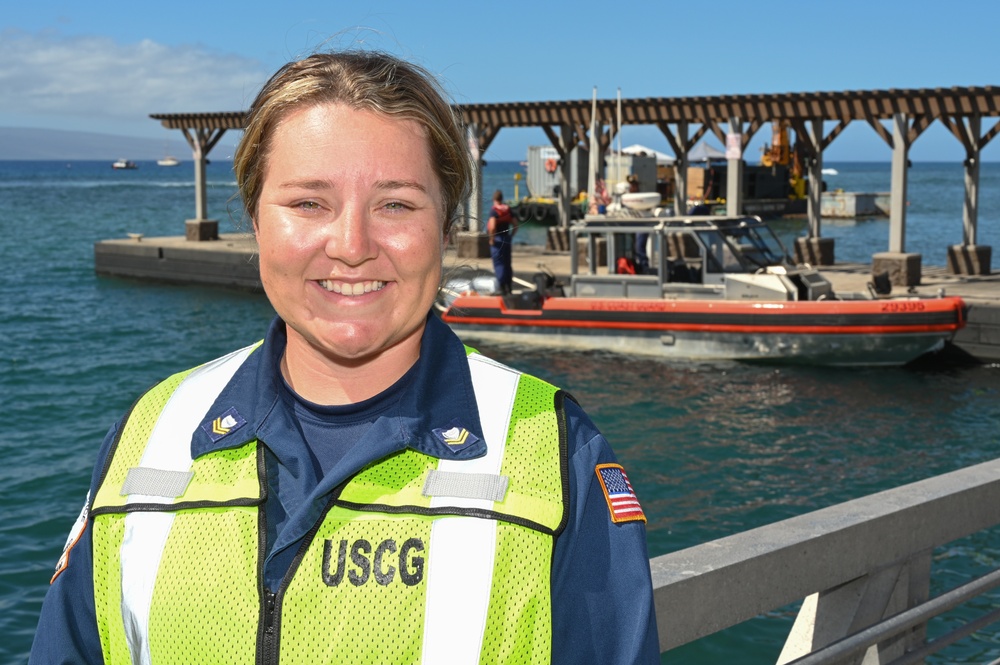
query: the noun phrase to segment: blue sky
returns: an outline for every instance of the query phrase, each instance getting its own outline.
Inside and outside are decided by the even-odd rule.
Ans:
[[[950,5],[924,0],[811,1],[734,0],[692,1],[572,2],[510,0],[502,3],[441,0],[418,2],[370,0],[280,3],[254,0],[151,3],[131,1],[5,0],[0,21],[0,126],[79,130],[155,138],[180,138],[147,117],[150,113],[243,110],[269,74],[286,62],[322,48],[364,44],[414,60],[438,75],[456,102],[476,102],[589,99],[595,85],[601,98],[640,97],[1000,85],[993,52],[1000,23],[1000,1],[968,0]],[[826,150],[825,160],[890,160],[890,151],[869,126],[855,122]],[[910,148],[913,161],[960,160],[965,156],[957,141],[937,122]],[[485,158],[496,160],[524,160],[527,146],[548,144],[541,130],[501,130]],[[660,131],[651,127],[624,127],[623,144],[639,143],[672,153]],[[747,151],[748,160],[771,135],[763,128]],[[999,139],[985,149],[984,158],[1000,160]]]

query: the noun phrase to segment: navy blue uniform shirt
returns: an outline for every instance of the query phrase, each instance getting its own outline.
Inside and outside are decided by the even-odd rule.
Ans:
[[[205,415],[208,420],[234,407],[248,424],[214,442],[198,427],[190,443],[195,456],[257,438],[265,445],[268,458],[268,552],[264,569],[265,584],[274,591],[307,532],[320,516],[331,491],[366,465],[407,446],[442,459],[478,457],[485,450],[464,346],[447,326],[430,316],[422,340],[420,359],[395,387],[355,411],[373,421],[325,472],[310,451],[278,368],[285,345],[285,324],[276,318],[261,347],[248,357]],[[566,399],[569,464],[570,512],[565,530],[556,538],[552,572],[553,663],[659,663],[659,653],[644,527],[641,522],[612,523],[606,500],[595,472],[596,464],[616,462],[609,445],[579,406]],[[44,602],[29,663],[103,663],[94,606],[91,531],[88,527],[70,552],[68,565],[50,586]],[[456,453],[430,433],[457,420],[481,441]],[[99,474],[118,428],[118,422],[105,437],[92,480],[90,497],[96,492]]]

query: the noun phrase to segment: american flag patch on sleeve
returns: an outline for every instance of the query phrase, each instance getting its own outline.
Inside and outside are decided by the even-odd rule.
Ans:
[[[596,473],[608,505],[612,522],[619,523],[634,521],[646,522],[646,518],[633,489],[622,466],[617,464],[598,464],[596,468]]]

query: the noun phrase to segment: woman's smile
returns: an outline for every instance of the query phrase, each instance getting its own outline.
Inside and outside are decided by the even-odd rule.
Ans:
[[[342,295],[351,297],[379,291],[385,287],[385,283],[380,281],[374,281],[356,282],[352,283],[335,280],[319,280],[318,282],[325,290]]]

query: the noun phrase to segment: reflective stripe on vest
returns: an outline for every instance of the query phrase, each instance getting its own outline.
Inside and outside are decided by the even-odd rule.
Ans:
[[[196,368],[185,375],[169,397],[155,422],[136,468],[165,472],[188,473],[191,466],[190,445],[177,445],[177,442],[189,442],[192,433],[204,418],[208,408],[257,345],[240,350]],[[173,523],[175,512],[144,512],[128,513],[124,519],[124,532],[120,552],[122,618],[132,663],[146,665],[151,664],[150,643],[148,629],[155,577],[148,572],[158,570],[166,540]],[[131,494],[126,497],[126,505],[154,503],[166,504],[175,502],[175,498],[144,494]],[[114,489],[105,483],[101,489],[110,491]]]
[[[552,534],[562,522],[561,451],[555,451],[559,468],[550,476],[547,493],[533,486],[526,494],[518,477],[531,469],[513,470],[504,467],[508,428],[521,381],[520,373],[471,353],[469,361],[488,451],[483,458],[463,462],[436,460],[410,450],[366,469],[343,493],[346,499],[329,513],[318,533],[329,535],[325,553],[344,556],[343,534],[352,533],[354,520],[387,519],[379,515],[401,496],[401,507],[437,515],[431,520],[419,518],[412,524],[429,523],[427,543],[419,548],[384,539],[372,558],[374,542],[365,553],[374,563],[373,575],[404,576],[404,554],[426,557],[421,589],[406,589],[405,593],[421,592],[423,632],[418,645],[421,663],[480,663],[486,631],[504,621],[503,610],[491,606],[491,597],[506,595],[507,607],[534,607],[544,615],[533,624],[536,636],[522,637],[523,643],[505,649],[544,651],[547,659],[551,628],[548,597],[542,603],[518,598],[507,589],[497,590],[506,580],[493,580],[493,574],[513,545],[519,550],[531,550],[524,543],[544,543],[536,556],[546,570],[534,587],[547,589]],[[234,451],[224,463],[242,465],[234,490],[228,493],[219,486],[204,482],[198,469],[205,459],[190,460],[190,434],[204,418],[209,407],[254,346],[164,383],[162,396],[154,388],[123,425],[124,434],[95,501],[95,596],[107,662],[129,655],[122,662],[159,662],[163,647],[150,623],[159,577],[175,573],[170,565],[159,571],[159,563],[175,530],[174,516],[209,505],[250,505],[259,498],[255,473],[256,442]],[[495,489],[471,492],[472,498],[457,496],[418,497],[406,486],[373,503],[363,475],[405,460],[414,461],[442,474],[445,488],[461,474],[490,480],[508,473],[515,478],[502,508],[489,496]],[[295,657],[310,630],[325,635],[309,610],[318,591],[304,564],[294,575],[282,608],[281,662],[310,662],[311,655]],[[129,464],[160,472],[131,479],[143,487],[142,482],[179,487],[193,468],[196,476],[180,497],[133,494],[123,500],[116,492],[129,480]],[[101,576],[105,587],[113,586],[114,571],[120,565],[122,630],[117,639],[112,617],[118,596],[113,589],[101,591],[98,548],[102,547],[112,567]],[[241,652],[246,656],[255,650],[257,605],[226,626],[234,636],[253,630]],[[314,564],[325,558],[323,537],[317,536],[304,560]],[[242,547],[255,556],[256,531],[244,535]],[[249,601],[258,581],[243,580],[242,597]],[[344,593],[372,592],[354,586],[356,578],[337,591]],[[556,389],[526,376],[535,391],[540,386],[552,396]],[[226,662],[240,661],[234,652],[213,654]],[[232,647],[231,638],[220,625],[220,643]],[[142,409],[160,410],[152,426]],[[518,524],[536,524],[544,533],[507,523],[506,518]],[[314,618],[304,626],[292,619],[303,613]],[[493,512],[503,521],[484,519],[480,513]],[[554,422],[551,397],[545,422]],[[184,645],[175,646],[183,653],[172,652],[183,662]],[[422,617],[409,615],[402,620],[409,623]],[[350,501],[360,497],[366,500],[359,505]],[[341,575],[349,563],[341,560]],[[342,652],[336,660],[348,663]],[[491,645],[501,640],[492,634]],[[536,429],[541,425],[525,417]],[[354,624],[355,633],[365,628]],[[381,593],[396,593],[386,587]]]
[[[492,584],[492,575],[496,545],[496,522],[468,517],[435,520],[431,533],[431,543],[435,556],[429,561],[422,661],[425,665],[444,663],[478,663]],[[480,410],[484,438],[489,443],[487,454],[480,458],[463,462],[442,459],[438,464],[438,471],[499,475],[507,440],[507,428],[520,375],[481,356],[470,356],[470,366],[475,393],[480,404],[484,403],[483,396],[493,395],[493,408]],[[433,497],[430,503],[432,508],[453,505],[491,510],[494,502],[488,500]],[[489,570],[489,575],[476,573]]]

